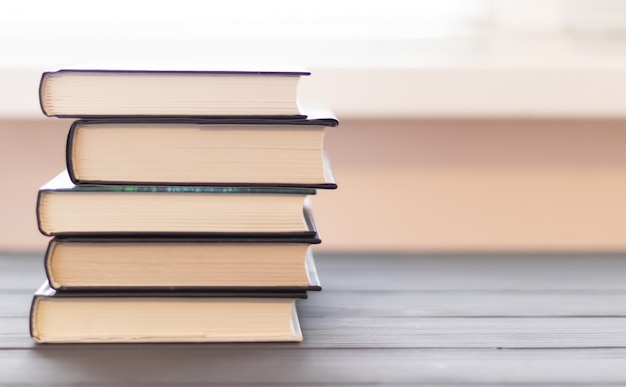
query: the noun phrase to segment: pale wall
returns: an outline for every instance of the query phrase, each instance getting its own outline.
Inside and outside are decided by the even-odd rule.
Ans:
[[[626,243],[626,120],[514,120],[344,119],[340,126],[329,130],[326,143],[340,187],[337,191],[321,191],[314,200],[314,211],[324,242],[318,250],[392,250],[396,251],[503,250],[625,250]],[[36,229],[34,210],[37,188],[60,171],[64,164],[64,143],[69,121],[50,119],[0,120],[0,161],[3,184],[0,205],[0,250],[43,250],[47,241]]]

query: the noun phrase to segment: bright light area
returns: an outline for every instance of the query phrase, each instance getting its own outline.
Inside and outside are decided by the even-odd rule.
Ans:
[[[59,39],[83,41],[93,39],[164,39],[168,40],[271,39],[287,40],[310,39],[393,39],[441,37],[464,31],[470,23],[486,21],[491,2],[484,0],[422,1],[397,0],[375,1],[355,1],[323,0],[307,3],[282,0],[250,1],[159,1],[151,0],[129,1],[29,1],[4,3],[0,20],[0,31],[5,38],[18,39],[42,39],[48,41]]]
[[[112,58],[134,60],[170,60],[174,57],[201,61],[227,57],[273,60],[297,61],[307,66],[332,66],[333,62],[360,61],[365,57],[402,55],[412,47],[406,41],[475,36],[483,30],[489,16],[490,2],[486,0],[420,1],[395,0],[379,1],[348,1],[324,0],[306,3],[282,0],[252,1],[158,1],[152,0],[130,1],[30,1],[4,2],[0,12],[0,43],[3,49],[0,68],[20,67],[61,66],[66,63],[99,61]]]
[[[40,114],[35,93],[41,71],[81,65],[99,67],[128,63],[137,68],[145,63],[154,67],[218,67],[222,64],[266,65],[276,63],[283,67],[292,64],[312,70],[316,78],[304,82],[300,94],[305,100],[326,101],[338,115],[347,116],[558,116],[569,115],[620,116],[625,114],[626,101],[621,92],[626,84],[626,0],[388,0],[381,1],[329,0],[302,2],[279,0],[251,1],[170,1],[154,0],[68,1],[23,0],[3,3],[0,7],[0,116],[36,116]]]

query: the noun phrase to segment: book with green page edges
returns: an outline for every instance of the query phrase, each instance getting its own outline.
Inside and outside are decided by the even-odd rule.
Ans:
[[[178,235],[182,234],[283,236],[287,235],[314,236],[316,232],[308,206],[308,196],[316,193],[315,189],[276,187],[254,187],[174,186],[73,184],[65,170],[39,190],[37,202],[37,220],[40,231],[45,235],[76,235],[89,234],[112,235],[141,234]]]

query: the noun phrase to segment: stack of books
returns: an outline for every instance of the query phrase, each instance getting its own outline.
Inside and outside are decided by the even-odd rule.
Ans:
[[[74,69],[43,73],[40,88],[40,103],[46,116],[78,118],[70,127],[66,150],[67,169],[40,189],[37,204],[38,227],[43,234],[52,237],[44,260],[48,279],[34,295],[31,311],[31,335],[35,341],[49,343],[116,342],[302,341],[295,300],[306,298],[307,291],[321,290],[310,245],[321,243],[308,202],[318,188],[337,188],[322,147],[325,129],[339,124],[332,114],[301,112],[297,99],[298,80],[310,73],[299,71],[230,71],[104,70]]]

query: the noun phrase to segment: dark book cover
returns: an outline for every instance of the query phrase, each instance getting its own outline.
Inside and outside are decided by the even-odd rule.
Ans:
[[[170,298],[234,297],[259,298],[291,298],[306,299],[308,296],[306,291],[275,291],[271,288],[266,291],[259,291],[258,289],[250,290],[225,291],[218,289],[179,289],[175,288],[156,290],[137,289],[135,292],[129,289],[103,291],[102,289],[96,290],[69,291],[65,290],[57,290],[51,287],[46,280],[35,293],[33,297],[56,297],[87,298],[116,297],[123,298],[134,297],[157,298],[161,297]]]
[[[70,126],[73,127],[80,123],[98,124],[121,123],[185,123],[202,125],[292,125],[337,127],[339,122],[335,115],[329,111],[319,109],[317,110],[307,110],[305,115],[299,116],[279,117],[257,116],[230,116],[192,117],[188,116],[178,117],[159,116],[145,117],[106,117],[95,119],[86,118],[77,120]]]

